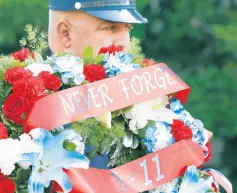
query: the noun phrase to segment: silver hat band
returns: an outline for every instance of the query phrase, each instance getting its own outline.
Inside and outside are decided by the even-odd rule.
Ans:
[[[127,6],[136,7],[136,0],[103,0],[105,1],[100,1],[86,2],[82,2],[78,1],[81,3],[81,7],[82,9],[85,8],[91,8],[106,7],[123,6]]]

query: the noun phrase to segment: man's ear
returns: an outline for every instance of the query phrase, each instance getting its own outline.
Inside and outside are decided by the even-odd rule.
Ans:
[[[70,35],[71,25],[70,26],[69,22],[65,21],[60,21],[57,26],[57,33],[60,41],[63,47],[66,48],[66,49],[71,47],[71,39]]]

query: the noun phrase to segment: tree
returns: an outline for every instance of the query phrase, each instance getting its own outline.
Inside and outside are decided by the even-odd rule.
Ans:
[[[26,24],[31,24],[34,26],[39,26],[43,30],[47,30],[48,20],[48,0],[33,0],[35,1],[23,0],[20,1],[16,0],[0,0],[0,19],[1,23],[0,34],[0,52],[4,54],[11,53],[19,49],[19,41],[24,35],[24,28]]]
[[[237,67],[235,62],[236,58],[237,40],[237,22],[236,6],[234,6],[233,1],[218,1],[208,0],[204,1],[188,0],[190,1],[182,0],[177,1],[167,0],[156,0],[149,3],[142,12],[148,18],[150,22],[146,28],[143,42],[143,46],[146,56],[153,57],[160,62],[164,62],[170,67],[191,86],[191,93],[185,107],[195,118],[201,119],[204,123],[205,127],[212,131],[214,135],[214,145],[218,137],[224,146],[224,151],[219,155],[214,155],[213,160],[222,159],[222,162],[215,165],[215,168],[223,172],[230,180],[234,184],[234,189],[237,188],[237,180],[235,172],[237,168],[234,164],[237,160],[235,148],[237,144],[236,140],[237,130],[236,112],[237,104],[235,97],[237,93]]]

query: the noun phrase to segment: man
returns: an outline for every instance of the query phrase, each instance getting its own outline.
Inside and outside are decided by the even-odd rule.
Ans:
[[[148,21],[136,11],[136,0],[49,0],[49,45],[53,53],[67,50],[68,51],[72,51],[78,56],[82,57],[84,49],[89,45],[94,48],[94,54],[97,54],[101,47],[106,47],[113,44],[122,48],[125,49],[129,47],[130,38],[129,33],[133,23],[145,23]]]
[[[129,47],[130,39],[129,33],[131,29],[131,24],[136,23],[147,23],[147,20],[136,11],[136,0],[64,0],[49,0],[49,44],[50,48],[53,53],[65,51],[65,50],[74,52],[78,56],[82,57],[84,49],[88,46],[92,46],[94,50],[94,54],[97,54],[100,48],[109,46],[113,44],[120,47],[125,50]],[[109,161],[109,159],[107,155],[102,156],[96,155],[91,161],[90,167],[102,168],[106,168]],[[87,152],[92,149],[87,148]]]

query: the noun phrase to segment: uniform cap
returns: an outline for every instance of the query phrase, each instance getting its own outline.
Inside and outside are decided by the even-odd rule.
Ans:
[[[142,16],[136,9],[136,0],[49,0],[49,9],[53,10],[64,11],[74,11],[79,10],[84,11],[91,15],[101,19],[114,22],[129,23],[147,23],[147,19]]]

